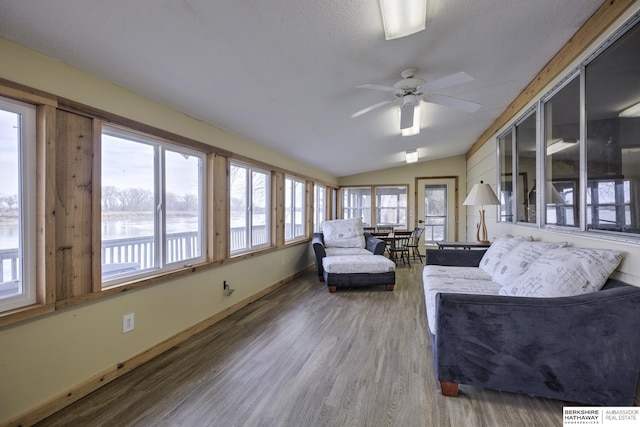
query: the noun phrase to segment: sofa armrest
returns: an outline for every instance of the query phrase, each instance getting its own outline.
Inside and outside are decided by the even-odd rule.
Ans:
[[[465,384],[595,405],[622,406],[632,405],[640,370],[640,331],[637,326],[640,322],[640,288],[627,285],[580,296],[556,298],[537,298],[441,293],[436,296],[437,328],[435,340],[436,368],[439,381]]]
[[[324,246],[323,233],[314,233],[312,237],[312,246],[314,253],[314,258],[316,265],[317,273],[319,278],[323,278],[323,273],[322,260],[326,255],[325,247]]]
[[[425,253],[425,265],[457,266],[468,267],[478,267],[482,258],[486,251],[487,250],[466,250],[444,249],[428,249]]]
[[[380,239],[373,237],[370,233],[365,233],[365,248],[371,252],[375,255],[383,255],[386,246],[386,242]]]

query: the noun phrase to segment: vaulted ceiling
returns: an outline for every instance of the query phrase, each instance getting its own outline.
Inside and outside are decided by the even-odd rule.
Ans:
[[[294,0],[180,0],[55,0],[43,2],[4,0],[0,3],[0,37],[11,40],[268,148],[339,177],[402,165],[405,150],[417,148],[422,162],[465,153],[477,139],[594,12],[603,0],[428,0],[426,30],[404,38],[387,41],[384,37],[378,0],[322,1]],[[423,104],[421,134],[409,137],[400,136],[397,106],[385,106],[353,119],[350,114],[394,96],[387,92],[355,88],[367,83],[389,86],[399,80],[402,69],[417,67],[417,76],[428,82],[462,70],[473,77],[475,81],[443,89],[440,93],[480,103],[482,107],[472,114],[442,106]]]

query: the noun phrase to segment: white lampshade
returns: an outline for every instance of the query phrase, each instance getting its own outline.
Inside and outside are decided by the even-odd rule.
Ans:
[[[500,202],[489,184],[486,184],[482,182],[479,184],[475,184],[463,203],[463,205],[499,205]]]
[[[426,0],[380,0],[380,4],[384,30],[386,39],[389,40],[404,37],[416,33],[425,29],[426,23]]]

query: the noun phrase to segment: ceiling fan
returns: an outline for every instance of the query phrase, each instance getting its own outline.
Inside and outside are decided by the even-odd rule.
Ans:
[[[389,104],[400,105],[400,115],[401,129],[407,129],[413,127],[414,113],[414,108],[419,105],[421,101],[459,109],[471,113],[477,111],[482,104],[435,93],[435,91],[474,80],[471,76],[463,72],[455,73],[429,82],[414,76],[417,70],[412,67],[401,72],[402,79],[391,86],[386,86],[371,84],[358,85],[358,88],[370,89],[394,93],[394,99],[383,101],[363,109],[350,116],[354,118],[378,108]]]

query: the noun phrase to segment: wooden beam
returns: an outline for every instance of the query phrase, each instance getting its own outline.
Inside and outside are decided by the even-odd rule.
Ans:
[[[574,61],[622,15],[637,0],[607,0],[576,33],[513,101],[507,108],[481,136],[466,153],[467,160],[481,148],[489,139],[493,135],[509,122],[530,102],[537,97],[544,88],[565,71],[568,66]]]

